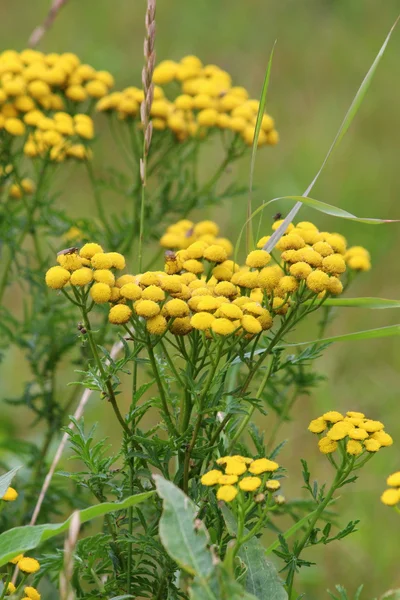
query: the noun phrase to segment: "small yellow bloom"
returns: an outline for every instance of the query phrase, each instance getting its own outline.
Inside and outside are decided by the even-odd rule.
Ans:
[[[308,427],[308,430],[313,433],[317,433],[317,434],[321,433],[326,430],[327,425],[325,420],[321,417],[318,418],[311,421]]]
[[[190,323],[193,328],[203,331],[210,328],[215,318],[214,316],[207,312],[199,312],[190,318]]]
[[[230,502],[234,500],[238,492],[237,488],[231,485],[223,485],[218,489],[217,494],[217,499],[220,500],[227,502]]]
[[[397,505],[400,501],[400,490],[396,489],[386,489],[381,496],[381,502],[388,506],[393,506]]]
[[[387,479],[387,484],[390,486],[396,487],[400,487],[400,471],[399,471],[390,475]]]
[[[115,277],[113,273],[109,270],[107,269],[98,269],[94,271],[93,276],[95,281],[99,283],[104,283],[110,286],[111,287],[113,287],[115,283]]]
[[[40,570],[40,565],[38,561],[35,559],[27,557],[23,557],[18,563],[18,567],[22,572],[30,574],[35,573]]]
[[[262,250],[255,250],[249,253],[246,259],[246,265],[251,268],[261,268],[265,267],[269,263],[271,259],[271,255],[266,251],[261,249]]]
[[[349,431],[353,429],[352,425],[349,423],[344,421],[340,421],[335,423],[327,433],[327,437],[333,440],[337,441],[342,439],[348,435]]]
[[[355,440],[363,440],[367,438],[368,438],[368,433],[363,429],[357,428],[353,427],[355,428],[350,429],[348,433],[349,437]]]
[[[329,277],[325,272],[316,270],[310,273],[306,279],[306,283],[308,288],[315,293],[319,293],[323,291],[328,289],[329,285]]]
[[[15,501],[18,497],[18,493],[14,488],[10,487],[9,486],[5,493],[1,499],[5,501],[10,502]]]
[[[36,588],[28,586],[24,588],[24,592],[26,596],[27,597],[31,600],[41,600],[41,596],[39,592],[36,589]]]
[[[281,485],[279,481],[277,480],[271,479],[266,482],[266,488],[267,490],[272,492],[277,490],[280,489]]]
[[[324,454],[328,454],[333,452],[336,450],[338,445],[337,442],[327,437],[324,437],[319,440],[318,444],[320,451]]]
[[[167,302],[164,306],[165,313],[170,317],[181,317],[179,318],[185,317],[189,315],[189,308],[187,304],[182,300],[178,299],[174,299]]]
[[[140,287],[135,283],[130,282],[128,283],[124,283],[120,288],[121,297],[131,300],[139,300],[142,296],[142,291]],[[132,277],[127,275],[123,276],[117,280],[117,285],[119,282],[123,284],[123,278]]]
[[[154,317],[160,313],[160,306],[156,302],[149,300],[139,300],[134,307],[137,315],[147,319],[148,318]],[[122,289],[121,292],[122,294]]]
[[[274,472],[279,468],[279,464],[274,461],[270,460],[266,458],[260,458],[262,459],[257,459],[253,461],[249,467],[250,473],[257,475],[261,474],[265,472]]]
[[[112,262],[112,267],[118,269],[116,270],[121,270],[125,268],[126,264],[125,257],[121,254],[117,252],[109,252],[108,255],[111,258]]]
[[[75,253],[69,254],[61,254],[57,256],[57,261],[61,266],[69,271],[74,271],[81,268],[83,266],[82,259],[79,255]]]
[[[47,286],[53,289],[61,289],[66,285],[70,278],[70,272],[64,268],[60,266],[54,266],[49,269],[46,273],[45,280]]]
[[[322,259],[322,267],[325,272],[331,274],[335,275],[340,274],[345,272],[346,268],[346,264],[342,255],[340,254],[332,254]]]
[[[95,303],[99,304],[106,303],[110,300],[111,296],[111,290],[110,286],[104,283],[96,283],[92,285],[90,290],[90,294]]]
[[[149,333],[155,335],[162,335],[166,331],[168,326],[165,317],[161,315],[157,315],[147,320],[146,324],[146,328]]]
[[[348,454],[356,456],[360,455],[363,451],[363,447],[361,443],[360,442],[353,439],[347,442],[346,449]]]
[[[113,260],[109,253],[99,252],[100,253],[95,253],[91,258],[91,263],[93,268],[101,270],[104,269],[108,269],[112,268],[113,262]]]
[[[353,256],[347,260],[347,264],[348,266],[351,270],[360,271],[369,271],[371,268],[371,263],[369,258],[365,256]]]
[[[9,562],[13,564],[17,564],[23,557],[24,555],[22,554],[20,554],[16,556],[12,559],[11,558]]]
[[[24,135],[25,131],[25,126],[23,122],[17,118],[9,118],[5,120],[4,129],[10,134],[14,136],[20,136]]]
[[[218,483],[221,485],[231,485],[235,484],[238,480],[238,476],[236,475],[222,475],[222,473],[218,481]]]
[[[250,492],[255,490],[260,487],[262,482],[260,478],[258,477],[245,477],[239,482],[239,486],[241,490]]]
[[[236,459],[233,457],[229,457],[225,465],[225,474],[228,475],[234,475],[239,476],[246,472],[247,468],[245,463]]]
[[[355,418],[359,418],[361,419],[365,418],[365,417],[364,413],[353,411],[347,411],[346,414],[349,417]]]
[[[241,320],[241,324],[244,330],[247,332],[251,334],[257,334],[261,332],[262,331],[262,327],[260,322],[254,316],[250,315],[244,315]]]
[[[228,256],[226,250],[221,246],[216,244],[212,244],[205,249],[203,253],[204,259],[210,262],[221,263],[227,260]]]
[[[203,273],[204,269],[203,264],[199,261],[195,259],[189,259],[183,262],[183,268],[190,273],[199,274]]]
[[[216,318],[212,323],[211,328],[214,333],[225,336],[230,335],[234,332],[236,328],[234,324],[229,319],[223,318]]]
[[[166,299],[165,298],[165,294],[163,290],[159,287],[155,285],[151,285],[146,288],[142,293],[142,299],[145,300],[151,300],[157,302],[161,302]]]
[[[213,469],[206,473],[201,477],[201,483],[205,486],[212,486],[217,484],[222,474],[219,470]]]
[[[127,306],[123,304],[119,304],[112,307],[109,313],[108,319],[110,323],[115,324],[122,324],[127,323],[130,319],[132,314],[132,310]]]
[[[381,447],[381,445],[377,440],[373,439],[366,439],[364,443],[365,449],[369,452],[374,453],[378,451]]]
[[[16,590],[16,589],[15,585],[11,582],[9,582],[7,586],[7,594],[13,594]]]
[[[374,433],[380,431],[384,429],[384,424],[378,421],[370,420],[366,420],[364,423],[360,424],[360,428],[364,429],[369,433]]]
[[[170,331],[175,335],[182,335],[180,336],[186,335],[192,331],[192,327],[190,323],[190,318],[188,317],[185,317],[181,318],[175,318],[171,326],[170,327]]]
[[[336,411],[330,411],[323,414],[322,418],[329,422],[334,423],[336,423],[344,418],[342,414]]]

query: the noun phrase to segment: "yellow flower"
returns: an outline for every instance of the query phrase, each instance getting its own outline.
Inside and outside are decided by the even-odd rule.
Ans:
[[[400,490],[396,489],[386,489],[381,496],[381,502],[388,506],[393,506],[397,505],[400,501]]]
[[[215,317],[209,313],[205,312],[199,312],[191,317],[190,324],[194,329],[203,330],[209,329],[215,319]]]
[[[115,283],[115,277],[113,273],[109,270],[107,269],[98,269],[94,271],[93,276],[95,281],[99,283],[104,283],[110,286],[111,287],[113,287]]]
[[[368,433],[372,433],[380,431],[384,428],[384,426],[382,422],[371,420],[366,420],[364,423],[360,424],[360,428],[365,429]]]
[[[108,318],[110,323],[115,324],[122,324],[127,323],[130,319],[132,314],[132,310],[128,306],[121,304],[112,307],[109,314]]]
[[[347,264],[348,266],[351,270],[360,271],[369,271],[371,268],[371,263],[369,258],[365,256],[353,256],[347,260]]]
[[[322,267],[325,272],[336,275],[339,274],[344,273],[346,269],[346,264],[342,255],[340,254],[333,254],[323,258]]]
[[[238,460],[233,457],[229,457],[225,465],[225,474],[228,475],[234,475],[238,476],[241,475],[246,472],[247,468],[245,463]]]
[[[110,286],[104,283],[96,283],[92,285],[90,290],[90,294],[95,303],[99,304],[108,302],[111,297],[111,290]]]
[[[197,118],[199,125],[209,127],[213,127],[216,125],[218,117],[218,113],[216,109],[212,108],[207,108],[202,110],[198,113]]]
[[[170,331],[175,335],[186,335],[192,331],[192,327],[190,323],[190,318],[188,317],[185,317],[181,318],[175,318],[171,326],[170,327]]]
[[[278,268],[274,267],[266,267],[259,272],[258,277],[258,284],[260,288],[265,289],[271,291],[278,285],[279,281],[282,276],[282,271],[279,266]]]
[[[142,291],[140,287],[135,283],[128,282],[122,285],[120,289],[121,296],[129,300],[139,300],[142,296]],[[119,282],[123,283],[123,278],[132,277],[127,275],[123,276],[117,280],[117,284]]]
[[[321,433],[326,430],[327,425],[325,420],[321,417],[318,418],[311,421],[308,427],[308,430],[313,433],[317,433],[317,434]]]
[[[24,123],[20,120],[16,118],[9,118],[5,120],[4,129],[9,133],[14,136],[20,136],[24,135],[25,131],[25,127]]]
[[[262,459],[257,459],[253,461],[249,467],[250,473],[257,475],[261,474],[265,472],[274,472],[279,468],[279,464],[274,461],[270,460],[266,458],[260,458]]]
[[[211,328],[216,334],[226,336],[232,334],[236,328],[234,324],[229,320],[225,318],[216,318],[212,323]]]
[[[227,260],[227,253],[225,249],[221,246],[216,244],[212,244],[205,249],[203,253],[204,259],[210,262],[221,263]]]
[[[15,501],[18,497],[18,493],[14,488],[10,487],[9,486],[5,493],[1,499],[5,501],[10,502]]]
[[[98,252],[100,253],[95,253],[91,258],[91,263],[93,268],[102,270],[103,269],[108,269],[112,268],[113,262],[112,256],[111,258],[109,254],[110,253]]]
[[[363,451],[363,447],[361,443],[360,442],[353,439],[352,439],[347,442],[346,449],[348,454],[356,456],[360,455]]]
[[[324,437],[319,440],[318,445],[319,448],[322,453],[327,454],[334,452],[337,448],[338,445],[336,441],[334,441],[327,437]]]
[[[349,431],[353,429],[352,425],[349,423],[344,421],[340,421],[335,423],[327,433],[327,437],[333,440],[337,441],[342,439],[348,435]]]
[[[190,273],[199,274],[203,273],[204,269],[203,264],[199,261],[194,259],[190,259],[183,262],[183,268]]]
[[[261,315],[257,317],[257,319],[260,323],[262,328],[262,330],[267,330],[271,328],[273,324],[273,319],[271,315],[267,309],[263,309],[263,311]]]
[[[7,593],[8,595],[13,594],[16,590],[16,589],[15,585],[11,582],[9,582],[7,586]]]
[[[23,557],[18,563],[18,567],[22,572],[30,574],[35,573],[40,569],[40,565],[38,561],[35,559],[27,557]]]
[[[349,417],[358,418],[362,419],[366,417],[365,416],[364,413],[353,411],[347,411],[346,414]]]
[[[306,245],[304,240],[301,236],[297,234],[292,233],[282,237],[276,245],[277,249],[281,251],[290,250],[297,250],[302,248]]]
[[[45,280],[47,286],[53,289],[61,289],[66,285],[70,278],[70,272],[62,267],[60,266],[54,266],[49,269],[46,273]]]
[[[262,331],[262,327],[260,322],[254,316],[250,315],[244,315],[241,320],[241,324],[244,330],[247,332],[251,334],[257,334],[261,332]]]
[[[239,482],[239,486],[241,490],[250,492],[255,490],[260,487],[262,482],[260,478],[258,477],[245,477]]]
[[[20,554],[16,556],[12,559],[11,558],[9,562],[13,564],[17,564],[23,557],[23,554]]]
[[[28,586],[24,588],[24,592],[27,597],[31,600],[41,600],[41,596],[39,592],[36,589],[36,588]]]
[[[204,474],[201,478],[201,483],[205,486],[212,486],[217,484],[222,474],[219,470],[214,469]]]
[[[157,315],[147,320],[146,324],[146,328],[149,333],[155,335],[162,335],[167,329],[167,322],[164,316],[160,315]]]
[[[142,299],[145,300],[151,300],[157,302],[162,302],[165,298],[165,294],[163,290],[159,287],[154,285],[151,285],[146,288],[142,293]]]
[[[368,439],[364,441],[364,446],[367,451],[373,453],[378,451],[381,447],[381,445],[377,440],[373,439]]]
[[[217,499],[220,500],[227,502],[230,502],[234,500],[238,492],[237,488],[231,485],[223,485],[218,489],[217,494]]]
[[[309,289],[315,293],[319,293],[329,288],[329,278],[327,274],[322,271],[317,270],[312,272],[308,276],[306,280],[306,284]]]
[[[368,434],[364,429],[354,428],[356,427],[352,428],[348,431],[348,436],[353,439],[356,440],[363,440],[367,438],[368,438]]]
[[[89,95],[90,96],[94,98],[101,98],[105,96],[108,92],[108,88],[106,84],[102,81],[98,80],[91,80],[93,81],[89,81],[86,85],[86,90]]]
[[[246,259],[246,265],[251,268],[261,268],[265,267],[270,262],[271,258],[270,254],[264,250],[255,250],[249,253]]]
[[[336,423],[344,418],[342,414],[336,411],[330,411],[323,414],[322,418],[329,422],[334,423]]]
[[[80,121],[75,122],[75,131],[78,136],[89,140],[93,138],[94,136],[94,130],[93,123],[90,119],[90,121],[82,120],[78,120]]]
[[[178,299],[174,299],[167,302],[164,306],[165,313],[170,317],[184,317],[188,316],[189,312],[189,308],[187,304],[182,300]]]
[[[396,487],[400,487],[400,471],[399,471],[390,475],[387,479],[387,484],[390,486]]]
[[[116,270],[121,270],[125,268],[126,264],[125,259],[123,255],[117,252],[109,252],[108,255],[111,258],[112,262],[112,267],[118,269]]]
[[[341,282],[337,277],[333,276],[332,275],[329,279],[327,291],[333,295],[337,295],[341,294],[343,290],[343,286]]]
[[[70,254],[61,254],[57,256],[57,262],[64,268],[70,271],[73,271],[79,269],[83,266],[81,257],[78,254],[72,253]]]
[[[266,489],[269,491],[277,491],[281,486],[280,482],[277,480],[269,479],[271,480],[267,480],[266,485]]]
[[[154,317],[160,313],[160,309],[159,305],[155,302],[150,300],[139,300],[134,306],[136,314],[147,319],[148,318]]]
[[[68,87],[65,91],[65,95],[70,99],[75,102],[82,102],[86,100],[87,96],[88,95],[86,91],[82,86],[78,85],[73,85]]]
[[[221,474],[218,480],[218,483],[221,485],[231,485],[235,484],[238,480],[238,476],[236,475],[223,475]]]

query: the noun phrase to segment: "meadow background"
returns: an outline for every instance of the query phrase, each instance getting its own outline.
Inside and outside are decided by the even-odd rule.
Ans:
[[[398,0],[352,0],[158,0],[156,52],[159,60],[196,53],[205,63],[215,63],[231,73],[236,84],[246,86],[254,98],[259,96],[271,46],[277,40],[266,110],[275,117],[282,142],[276,147],[263,149],[258,153],[255,175],[254,205],[277,196],[302,193],[316,172],[355,93],[398,13]],[[380,454],[364,468],[356,485],[345,490],[341,499],[342,521],[361,518],[360,530],[339,544],[308,552],[306,558],[318,561],[318,568],[303,569],[297,587],[310,599],[327,597],[325,590],[340,582],[352,592],[363,582],[367,588],[362,598],[370,600],[391,587],[400,587],[398,543],[399,522],[394,513],[379,502],[387,474],[399,468],[400,421],[399,414],[400,355],[398,338],[342,343],[330,347],[317,367],[328,378],[311,397],[304,397],[294,410],[294,420],[283,428],[281,437],[291,439],[281,455],[281,463],[288,468],[289,478],[284,490],[288,498],[299,493],[301,481],[300,455],[308,459],[313,474],[323,478],[328,472],[326,460],[318,453],[315,439],[306,430],[308,421],[328,409],[360,410],[385,423],[396,444]],[[400,30],[396,31],[357,118],[314,189],[312,196],[364,217],[400,218],[399,189],[400,78],[399,78]],[[141,83],[145,1],[109,0],[69,1],[38,48],[46,52],[72,51],[96,68],[110,70],[116,78],[116,89]],[[399,298],[400,224],[375,227],[330,218],[303,208],[300,218],[314,220],[319,227],[344,233],[352,244],[364,244],[372,253],[373,271],[360,277],[350,294]],[[1,48],[24,49],[31,31],[47,14],[49,0],[0,2]],[[92,215],[93,202],[83,166],[62,170],[57,184],[62,202],[76,218]],[[397,323],[397,312],[341,309],[329,331],[331,335]],[[245,218],[246,200],[245,196],[228,200],[206,215],[219,221],[224,235],[234,240]],[[0,367],[0,398],[10,397],[22,391],[25,366],[22,356],[9,351]],[[0,435],[26,439],[41,434],[31,429],[30,414],[1,403]],[[100,432],[113,438],[117,431],[94,396],[86,416],[88,422],[100,419]],[[114,162],[113,144],[102,142],[94,146],[96,171]],[[244,186],[248,180],[250,157],[241,162],[236,173]],[[308,322],[300,333],[301,339],[314,339],[317,330]],[[275,206],[265,215],[266,234],[274,212],[288,210],[289,205]],[[60,389],[75,377],[69,369],[60,378]],[[21,301],[11,287],[6,300],[13,304]],[[213,148],[203,166],[205,172],[219,149]],[[264,422],[270,428],[273,417]],[[121,402],[128,404],[128,394]]]

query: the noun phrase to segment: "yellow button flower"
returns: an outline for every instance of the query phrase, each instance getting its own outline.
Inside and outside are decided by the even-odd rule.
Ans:
[[[250,492],[254,491],[260,487],[262,482],[260,478],[258,477],[245,477],[239,482],[239,486],[241,490]]]
[[[387,479],[387,483],[389,486],[396,487],[400,487],[400,471],[399,471],[390,475]]]
[[[139,300],[142,296],[142,290],[137,284],[133,283],[125,283],[120,288],[120,292],[122,297],[130,300]],[[127,275],[122,277],[117,280],[117,284],[119,282],[124,283],[121,281],[125,277],[132,277]]]
[[[18,567],[22,572],[30,574],[36,573],[40,569],[40,565],[38,561],[35,559],[27,557],[23,557],[18,563]]]
[[[164,316],[160,315],[157,315],[147,320],[146,324],[146,328],[149,333],[153,335],[162,335],[167,329],[168,325],[166,320]]]
[[[333,452],[337,449],[338,445],[337,442],[327,437],[326,437],[319,439],[318,446],[320,450],[323,454],[328,454]]]
[[[217,499],[220,500],[227,502],[230,502],[234,500],[238,493],[238,492],[237,488],[231,485],[223,485],[218,489],[217,494]]]
[[[14,488],[10,487],[9,486],[5,493],[1,499],[5,501],[10,502],[15,501],[18,497],[18,493]]]
[[[134,307],[137,315],[147,319],[148,318],[154,317],[160,313],[160,309],[159,305],[155,302],[150,300],[139,300]],[[122,294],[122,289],[121,292]]]
[[[111,296],[111,290],[110,286],[104,283],[96,283],[92,285],[90,291],[90,295],[95,303],[98,304],[106,303],[110,300]]]
[[[321,417],[311,421],[308,427],[308,430],[313,433],[322,433],[327,427],[326,421]]]
[[[279,489],[280,489],[281,485],[279,481],[277,480],[271,479],[266,482],[266,489],[271,492],[276,491]]]
[[[205,486],[212,486],[217,484],[222,474],[219,470],[213,469],[206,473],[201,477],[201,483]]]
[[[123,304],[119,304],[112,307],[109,313],[108,319],[110,323],[115,324],[122,324],[127,323],[130,319],[132,314],[132,310],[127,306]]]
[[[373,453],[377,452],[381,448],[381,444],[376,440],[372,439],[368,439],[364,441],[364,446],[367,451]]]
[[[346,449],[347,453],[351,455],[356,456],[360,455],[363,451],[363,447],[361,443],[358,441],[352,439],[347,442]]]
[[[340,421],[344,418],[342,414],[336,411],[329,411],[325,413],[324,413],[322,417],[324,419],[329,422],[334,423]]]
[[[246,259],[246,265],[252,268],[261,268],[265,267],[270,262],[271,258],[270,254],[264,250],[255,250],[249,253]]]
[[[27,597],[31,600],[41,600],[41,596],[39,592],[33,587],[28,586],[24,588],[24,592],[26,596]]]
[[[231,485],[235,484],[238,480],[238,476],[236,475],[223,475],[221,474],[219,478],[218,483],[221,485]]]
[[[60,289],[64,287],[68,282],[71,275],[69,271],[64,268],[60,266],[56,266],[50,268],[46,273],[45,280],[47,286],[53,289]]]
[[[386,489],[381,496],[381,502],[388,506],[393,506],[397,505],[400,501],[400,490],[396,489]]]
[[[250,473],[257,475],[261,474],[265,472],[274,472],[279,468],[279,464],[274,461],[270,460],[266,458],[260,458],[262,459],[257,459],[253,461],[249,467]]]
[[[227,461],[225,465],[225,474],[228,475],[234,475],[239,476],[246,472],[247,469],[246,464],[232,457],[230,457]]]

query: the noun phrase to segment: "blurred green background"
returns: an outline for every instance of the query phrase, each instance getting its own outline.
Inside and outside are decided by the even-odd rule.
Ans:
[[[254,204],[277,196],[302,193],[317,171],[351,101],[397,15],[399,1],[300,0],[158,0],[156,52],[159,60],[195,53],[206,63],[216,63],[231,73],[236,84],[246,86],[254,98],[259,96],[271,47],[277,39],[267,109],[275,117],[282,142],[275,148],[262,149],[257,155]],[[325,590],[341,582],[352,593],[363,582],[367,590],[361,598],[372,599],[392,587],[400,587],[399,518],[378,500],[388,474],[400,468],[399,370],[400,364],[399,342],[395,337],[382,340],[340,343],[329,349],[317,367],[329,378],[311,398],[303,398],[295,409],[293,422],[283,428],[282,437],[291,439],[281,455],[281,463],[287,467],[290,475],[284,491],[288,497],[298,494],[301,483],[299,456],[307,458],[314,474],[322,479],[331,476],[321,455],[317,452],[315,439],[306,430],[308,421],[327,409],[359,410],[385,422],[396,443],[393,447],[380,453],[364,469],[357,484],[345,490],[339,504],[344,520],[361,519],[360,530],[344,541],[306,553],[305,558],[317,561],[319,566],[301,571],[297,590],[311,599],[328,597]],[[317,184],[312,196],[364,217],[400,218],[398,197],[399,181],[400,82],[399,78],[400,30],[394,35],[356,120]],[[110,70],[116,78],[117,88],[141,82],[145,1],[101,0],[69,1],[38,47],[45,51],[72,51],[97,68]],[[358,279],[350,294],[396,298],[399,293],[399,226],[395,224],[376,227],[341,221],[302,208],[302,219],[313,219],[319,227],[345,233],[350,243],[366,245],[372,253],[374,270]],[[0,28],[3,48],[23,49],[34,26],[43,20],[50,2],[16,0],[0,4]],[[396,311],[341,310],[329,333],[335,334],[397,323]],[[82,168],[66,186],[67,176],[59,185],[64,189],[60,202],[67,203],[75,218],[91,215],[92,203]],[[209,214],[218,220],[225,235],[234,239],[245,218],[246,197],[231,200]],[[22,358],[11,353],[1,367],[2,396],[23,387]],[[238,176],[244,186],[248,180],[249,156],[239,165]],[[15,415],[16,435],[24,436],[29,425]],[[100,414],[93,398],[87,420],[97,420]],[[102,148],[97,169],[111,160],[110,152]],[[304,339],[313,339],[316,330],[308,324],[302,333]],[[106,414],[100,430],[113,436]],[[279,207],[272,207],[268,220]],[[65,380],[75,377],[69,372]]]

